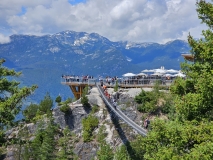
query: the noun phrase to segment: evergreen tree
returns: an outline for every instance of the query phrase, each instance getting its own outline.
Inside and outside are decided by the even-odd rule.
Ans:
[[[55,159],[60,160],[69,160],[74,159],[73,145],[71,141],[72,139],[72,134],[68,127],[66,127],[63,131],[63,137],[61,137],[58,141],[59,150],[57,154],[57,158]]]
[[[34,159],[43,159],[45,160],[54,159],[55,149],[55,145],[56,143],[54,137],[55,133],[57,129],[54,124],[52,119],[51,119],[47,121],[40,122],[38,129],[35,136],[35,139],[32,141],[30,151],[31,149],[31,158]]]
[[[177,78],[171,87],[171,91],[175,99],[174,104],[177,117],[174,121],[167,121],[158,119],[152,122],[152,130],[148,133],[147,137],[141,137],[137,139],[138,144],[137,151],[137,155],[140,151],[144,159],[213,159],[213,151],[212,153],[213,145],[213,104],[213,65],[212,61],[213,57],[213,34],[212,30],[213,18],[213,4],[202,0],[196,2],[197,7],[198,17],[210,28],[207,30],[202,32],[204,37],[204,38],[195,41],[191,35],[188,36],[188,41],[191,47],[191,53],[194,58],[194,62],[189,62],[187,61],[181,65],[182,71],[186,74],[186,78]]]
[[[81,99],[81,103],[85,106],[89,106],[89,101],[87,96],[86,96],[88,93],[88,85],[84,88]]]
[[[84,142],[88,142],[92,140],[92,133],[96,127],[97,127],[99,122],[98,118],[90,114],[90,115],[82,120],[83,130],[83,140]]]
[[[29,152],[28,148],[26,148],[28,141],[28,140],[30,136],[27,126],[23,124],[19,124],[19,126],[15,129],[18,129],[18,132],[15,139],[14,138],[13,145],[14,145],[16,149],[15,150],[15,158],[19,160],[23,159],[27,159],[29,158],[29,154],[26,153]]]
[[[4,139],[4,133],[6,128],[12,126],[16,124],[14,120],[17,114],[19,113],[22,106],[23,100],[33,92],[37,87],[38,86],[26,87],[19,87],[20,82],[19,82],[15,80],[11,80],[15,77],[17,77],[22,73],[11,70],[5,67],[3,67],[3,63],[6,61],[2,59],[0,59],[0,156],[1,158],[5,151],[4,146],[5,142],[6,144],[6,139]],[[20,145],[22,145],[22,141],[20,138]],[[15,141],[14,139],[11,141]]]
[[[33,118],[35,117],[37,112],[39,108],[39,105],[35,104],[32,104],[32,103],[23,111],[22,112],[25,117],[26,122],[32,122]]]
[[[182,119],[191,120],[195,119],[199,121],[205,118],[210,119],[208,120],[213,120],[213,78],[213,44],[212,46],[213,40],[213,34],[212,30],[213,18],[213,5],[204,1],[205,0],[201,0],[196,3],[197,7],[198,17],[203,21],[201,22],[206,24],[209,28],[208,30],[201,32],[204,38],[197,40],[193,39],[191,35],[188,36],[188,41],[191,47],[191,53],[194,58],[194,62],[192,63],[186,62],[182,64],[182,70],[187,76],[186,80],[181,78],[177,79],[171,89],[172,92],[177,95],[176,104],[176,109],[178,113]]]
[[[213,159],[213,154],[212,150],[213,144],[213,122],[204,121],[200,123],[188,121],[184,123],[180,123],[179,121],[166,121],[158,119],[152,122],[152,131],[150,131],[147,137],[140,137],[134,142],[137,146],[135,144],[135,149],[137,157],[142,157],[145,159],[153,159],[157,160],[166,159],[192,159],[190,158],[199,159]]]
[[[51,98],[49,93],[47,92],[43,100],[40,102],[39,109],[40,114],[48,114],[48,116],[51,112],[51,108],[53,107],[53,102],[52,98]]]
[[[97,156],[99,160],[112,160],[114,156],[113,151],[109,144],[108,145],[105,141],[105,143],[100,144],[100,148],[97,153]]]
[[[121,145],[123,146],[118,147],[116,152],[115,155],[115,160],[130,160],[131,159],[129,155],[128,156],[128,152],[125,145]]]
[[[104,125],[102,125],[101,127],[100,125],[99,131],[97,136],[97,140],[99,143],[99,150],[97,152],[97,158],[100,160],[109,160],[113,159],[114,155],[113,150],[110,146],[111,145],[107,144],[105,140],[106,136],[106,129]]]
[[[60,103],[61,101],[62,100],[60,95],[56,97],[55,101],[56,103]]]
[[[0,60],[0,128],[2,128],[9,125],[13,125],[15,123],[13,123],[16,115],[19,113],[22,105],[23,100],[33,92],[37,87],[38,86],[26,87],[20,88],[19,85],[21,83],[14,80],[10,80],[11,78],[15,76],[18,76],[22,73],[18,72],[13,71],[15,70],[10,70],[2,66],[2,64],[6,61],[4,60]]]

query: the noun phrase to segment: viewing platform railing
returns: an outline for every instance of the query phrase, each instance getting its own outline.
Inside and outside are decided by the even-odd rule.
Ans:
[[[125,87],[131,88],[129,87],[153,87],[155,85],[156,81],[158,81],[160,86],[164,87],[168,87],[172,84],[173,80],[163,79],[159,79],[148,78],[144,79],[119,79],[117,80],[118,86],[126,88]],[[61,81],[62,84],[69,85],[77,85],[86,84],[90,86],[95,86],[96,84],[100,85],[102,83],[108,87],[114,87],[116,85],[116,81],[109,82],[105,79],[101,80],[93,78],[94,79],[78,79],[74,78],[66,79],[62,78]]]

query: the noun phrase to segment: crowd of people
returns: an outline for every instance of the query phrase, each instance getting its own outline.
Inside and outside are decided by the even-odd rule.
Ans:
[[[174,77],[170,77],[152,76],[143,77],[145,76],[126,77],[119,78],[116,76],[108,76],[104,77],[100,76],[97,78],[92,77],[94,76],[88,75],[84,75],[80,76],[76,75],[62,75],[62,79],[64,79],[66,83],[67,82],[93,82],[105,83],[108,85],[115,85],[117,80],[118,84],[138,84],[142,84],[146,85],[153,84],[157,81],[159,81],[161,85],[171,84],[174,79]],[[89,81],[90,80],[92,81]]]
[[[118,77],[117,76],[111,77],[112,76],[107,76],[104,78],[101,76],[97,77],[99,78],[94,78],[93,76],[89,75],[84,75],[80,76],[76,75],[62,75],[62,79],[64,79],[66,83],[67,82],[88,82],[89,80],[93,80],[95,82],[105,83],[109,85],[111,85],[112,84],[113,86],[118,79]]]
[[[104,78],[103,79],[100,75],[99,77],[99,80],[100,82],[103,81],[107,83],[108,85],[112,84],[116,84],[115,83],[118,79],[118,77],[117,76],[111,77],[112,76],[107,76]]]
[[[107,86],[103,84],[102,87],[104,94],[108,99],[108,101],[112,104],[115,109],[116,109],[117,103],[117,102],[114,96],[109,94],[107,88]]]
[[[65,79],[66,82],[76,82],[74,81],[79,82],[86,82],[90,79],[94,79],[94,77],[90,75],[84,75],[80,76],[76,75],[62,75],[62,78]]]

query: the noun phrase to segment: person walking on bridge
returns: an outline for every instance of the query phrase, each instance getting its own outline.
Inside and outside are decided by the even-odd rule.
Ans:
[[[150,123],[149,119],[147,117],[144,121],[144,128],[147,129],[148,129],[148,127]]]
[[[117,104],[117,103],[115,99],[113,99],[113,105],[116,110]]]

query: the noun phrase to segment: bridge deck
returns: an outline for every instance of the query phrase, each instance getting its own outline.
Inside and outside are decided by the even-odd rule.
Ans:
[[[141,127],[129,118],[117,107],[116,106],[116,110],[109,101],[108,98],[106,98],[101,87],[99,87],[101,86],[96,84],[97,89],[98,87],[99,93],[100,93],[102,98],[107,106],[120,118],[126,123],[140,134],[144,136],[148,135],[147,134],[147,131]]]

